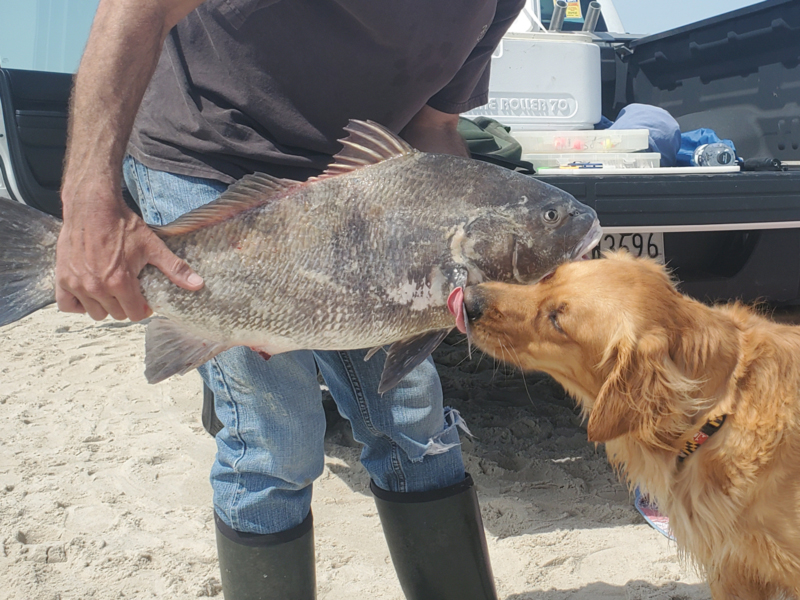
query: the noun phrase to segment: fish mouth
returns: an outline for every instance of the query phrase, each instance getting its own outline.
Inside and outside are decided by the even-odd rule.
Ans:
[[[580,244],[569,254],[568,259],[573,260],[580,258],[588,258],[588,253],[597,246],[601,239],[603,232],[598,219],[595,219],[586,235],[584,237]]]
[[[595,219],[592,224],[589,230],[579,244],[568,254],[563,257],[567,261],[573,261],[577,259],[585,260],[590,258],[590,253],[599,243],[602,237],[603,232],[598,219]],[[556,271],[556,267],[541,277],[534,283],[541,283],[551,278]]]
[[[600,241],[603,233],[598,219],[595,218],[589,230],[579,244],[568,254],[564,258],[570,262],[579,258],[589,258],[589,254],[597,245]],[[456,327],[461,333],[466,333],[470,337],[469,327],[464,298],[463,288],[457,286],[450,294],[447,300],[447,307],[450,313],[455,317]],[[556,269],[554,269],[542,276],[536,283],[543,282],[552,277]]]

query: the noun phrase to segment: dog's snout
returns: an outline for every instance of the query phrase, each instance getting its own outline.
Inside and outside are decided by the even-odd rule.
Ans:
[[[486,300],[485,295],[479,286],[471,286],[464,289],[464,304],[466,317],[469,322],[474,322],[481,318],[486,308]]]

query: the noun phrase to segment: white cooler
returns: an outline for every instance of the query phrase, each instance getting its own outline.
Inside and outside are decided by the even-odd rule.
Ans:
[[[564,130],[591,129],[601,120],[601,67],[600,50],[589,34],[536,32],[532,33],[510,33],[505,36],[492,58],[489,103],[464,114],[468,117],[488,116],[515,130]]]

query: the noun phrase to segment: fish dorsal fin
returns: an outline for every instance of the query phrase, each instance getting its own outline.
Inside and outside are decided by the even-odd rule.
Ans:
[[[419,152],[405,141],[378,123],[371,121],[350,120],[348,125],[344,128],[349,134],[346,138],[339,140],[344,146],[342,150],[334,156],[334,162],[327,168],[325,172],[314,180],[322,179],[347,173],[369,165],[376,164],[389,159]]]
[[[152,229],[161,237],[183,234],[214,224],[224,221],[237,214],[251,208],[265,204],[275,197],[298,184],[294,181],[276,178],[262,173],[248,174],[232,185],[215,200],[183,215],[174,221],[164,226],[156,226]]]

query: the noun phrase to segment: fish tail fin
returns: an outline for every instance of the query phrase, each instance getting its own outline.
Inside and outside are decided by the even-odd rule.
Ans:
[[[56,244],[61,227],[59,220],[36,209],[13,201],[0,199],[0,327],[12,323],[43,307],[55,302],[55,268]]]

